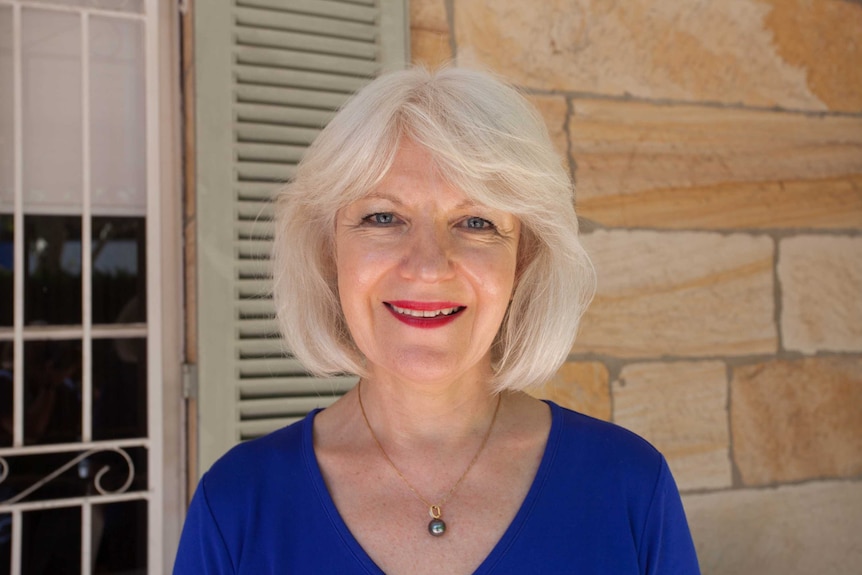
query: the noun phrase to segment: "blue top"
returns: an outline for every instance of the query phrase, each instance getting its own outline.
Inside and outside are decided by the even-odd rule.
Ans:
[[[699,568],[678,491],[663,456],[643,439],[615,425],[550,404],[553,418],[549,437],[535,480],[510,526],[475,574],[573,573],[586,574],[699,574]],[[317,410],[298,423],[232,449],[204,475],[190,505],[173,574],[253,574],[358,573],[379,575],[383,573],[357,542],[339,514],[327,490],[313,450],[312,427]]]

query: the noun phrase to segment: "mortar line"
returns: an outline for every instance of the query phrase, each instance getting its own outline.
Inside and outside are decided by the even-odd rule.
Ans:
[[[632,103],[642,103],[660,106],[688,106],[721,109],[761,112],[768,112],[815,117],[833,117],[862,118],[862,112],[855,112],[835,110],[812,110],[774,106],[760,106],[750,105],[739,102],[725,102],[710,100],[690,100],[667,98],[647,98],[628,94],[618,95],[581,91],[545,89],[519,85],[519,89],[525,93],[533,95],[556,95],[570,98]]]
[[[451,61],[457,65],[458,59],[457,43],[455,33],[454,0],[445,0],[445,6],[447,23],[449,30],[449,42],[451,54]]]

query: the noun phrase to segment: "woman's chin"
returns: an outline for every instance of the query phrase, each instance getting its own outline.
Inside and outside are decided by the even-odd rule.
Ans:
[[[407,381],[412,383],[429,385],[450,383],[462,378],[472,372],[484,372],[475,361],[467,361],[463,356],[455,357],[450,353],[446,353],[427,350],[411,350],[399,353],[397,358],[390,361],[377,363],[369,362],[370,372],[373,378],[374,373],[382,375],[386,373],[400,380]]]

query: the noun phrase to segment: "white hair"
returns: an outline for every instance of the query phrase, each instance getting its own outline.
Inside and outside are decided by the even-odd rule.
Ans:
[[[433,73],[418,68],[384,74],[357,93],[330,122],[306,152],[293,180],[277,196],[273,259],[277,316],[289,350],[314,374],[363,373],[364,358],[353,341],[340,306],[334,260],[335,217],[338,210],[369,193],[389,170],[402,138],[408,138],[429,151],[444,179],[464,192],[471,200],[515,215],[523,225],[512,301],[492,347],[495,390],[520,389],[543,382],[555,373],[572,348],[580,319],[594,293],[595,272],[578,239],[578,224],[574,208],[573,187],[567,171],[551,143],[540,115],[515,89],[488,74],[459,68],[446,68]]]

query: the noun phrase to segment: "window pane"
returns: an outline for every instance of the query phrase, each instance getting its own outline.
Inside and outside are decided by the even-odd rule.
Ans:
[[[13,325],[14,267],[14,219],[12,215],[0,215],[0,327],[9,327]]]
[[[11,447],[13,443],[14,418],[13,405],[14,394],[13,375],[13,341],[0,341],[0,447]],[[0,501],[4,500],[2,483],[0,485]]]
[[[72,213],[80,213],[82,200],[82,179],[81,18],[73,13],[23,9],[22,14],[22,32],[23,188],[25,209],[30,211]]]
[[[145,575],[147,563],[147,502],[142,500],[93,506],[93,532],[92,539],[95,559],[94,572],[103,575]]]
[[[0,212],[11,213],[14,205],[14,127],[13,92],[14,88],[13,77],[13,53],[12,10],[11,6],[0,6]]]
[[[24,440],[26,444],[48,444],[81,441],[81,372],[82,358],[80,340],[50,340],[46,341],[26,341],[24,347]]]
[[[9,575],[11,572],[11,526],[12,518],[11,514],[0,514],[0,575]],[[2,488],[0,486],[0,500],[4,499]]]
[[[143,437],[147,436],[147,375],[146,338],[135,339],[101,339],[92,341],[93,367],[93,439],[98,440]]]
[[[111,218],[94,217],[92,221],[92,248],[93,270],[92,295],[92,320],[94,324],[119,323],[134,323],[146,321],[146,261],[145,252],[146,246],[144,218],[119,217]]]
[[[92,211],[97,214],[146,214],[146,129],[144,40],[142,22],[110,18],[93,17],[90,21],[90,83],[92,186]]]
[[[26,271],[24,280],[25,302],[25,324],[30,325],[80,324],[82,320],[81,303],[81,221],[79,217],[57,216],[26,216],[25,221],[25,231]]]
[[[22,529],[22,572],[29,574],[75,575],[80,574],[81,550],[81,509],[77,507],[64,508],[25,512],[23,516]]]

